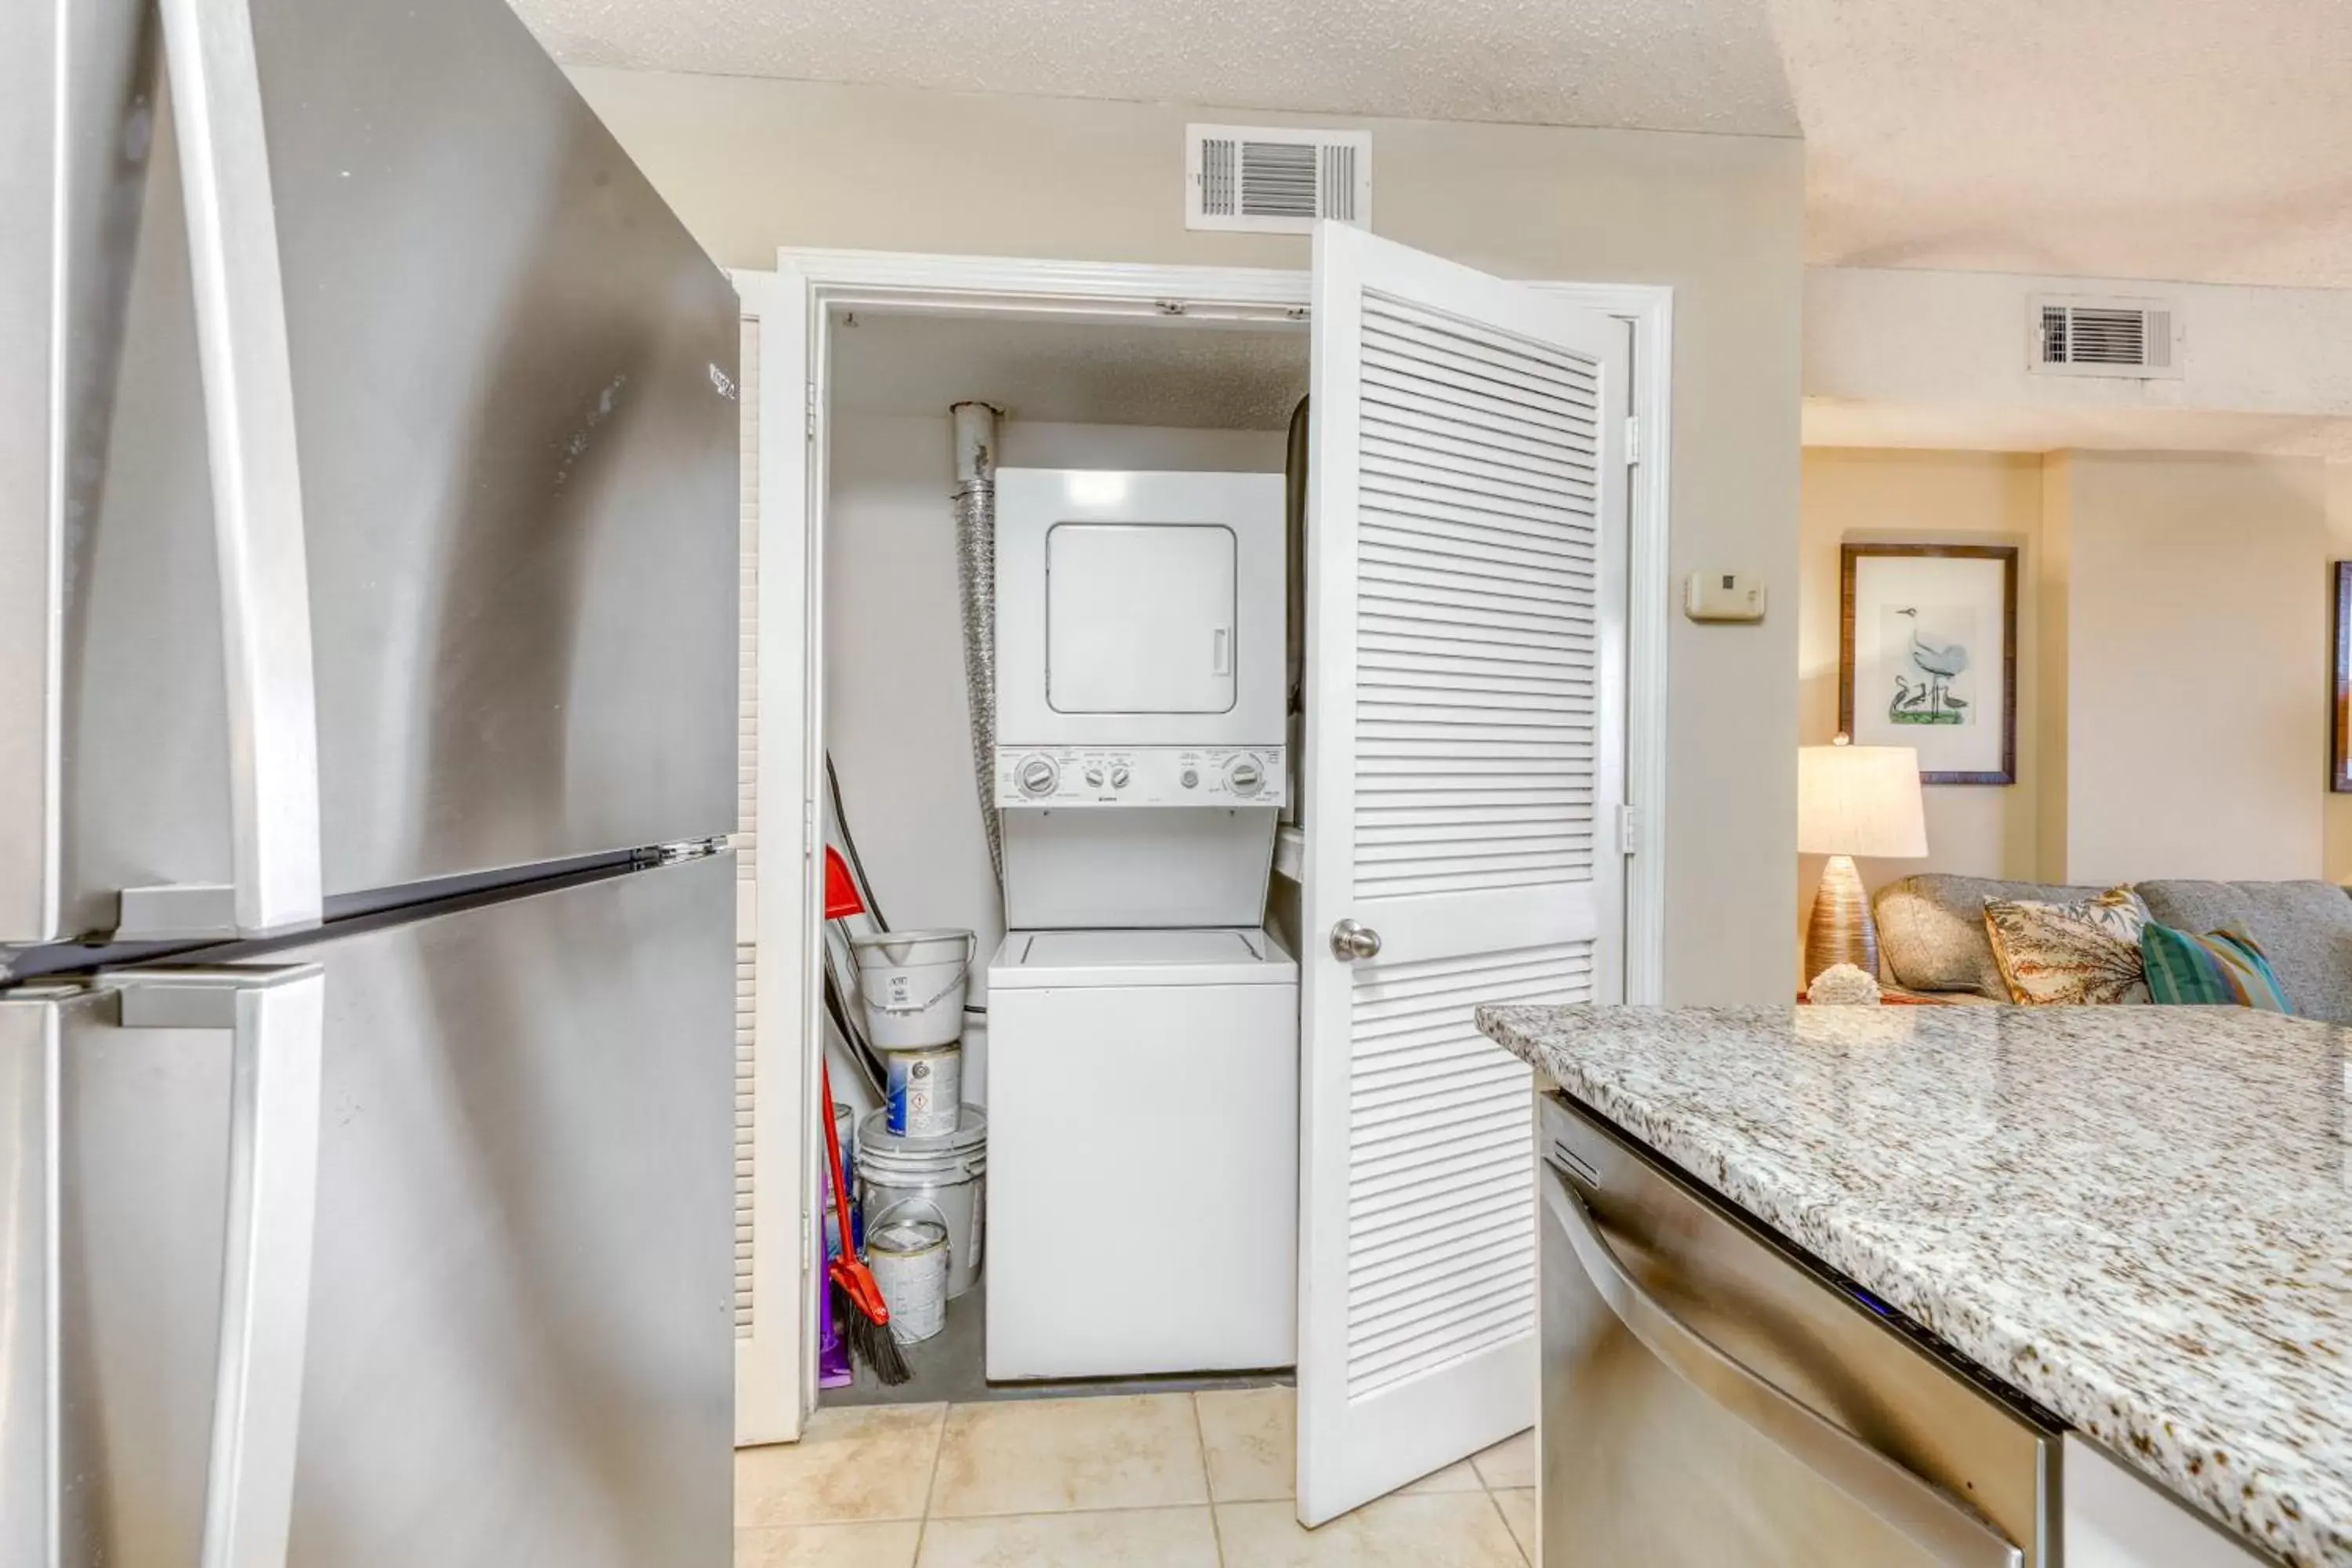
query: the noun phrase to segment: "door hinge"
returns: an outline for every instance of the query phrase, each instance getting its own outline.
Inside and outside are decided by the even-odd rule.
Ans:
[[[816,803],[804,800],[803,835],[803,860],[813,859],[816,852],[818,832]]]
[[[1629,466],[1634,466],[1642,462],[1641,427],[1639,416],[1629,416],[1625,421],[1624,433],[1625,463]]]
[[[805,435],[812,441],[817,433],[818,387],[814,380],[804,383],[805,395],[804,400]]]
[[[1620,805],[1616,811],[1619,852],[1629,857],[1638,855],[1641,851],[1642,819],[1639,807],[1632,805]]]

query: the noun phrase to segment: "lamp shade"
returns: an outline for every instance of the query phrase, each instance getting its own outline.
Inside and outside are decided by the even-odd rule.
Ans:
[[[1838,744],[1800,748],[1798,845],[1800,852],[1871,858],[1918,858],[1927,853],[1917,754],[1912,748]]]

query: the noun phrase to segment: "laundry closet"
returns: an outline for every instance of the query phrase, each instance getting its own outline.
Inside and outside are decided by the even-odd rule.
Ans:
[[[866,310],[842,315],[830,356],[823,670],[832,831],[870,909],[893,931],[971,931],[961,1036],[951,1049],[978,1223],[947,1212],[955,1285],[940,1331],[903,1348],[917,1374],[905,1397],[971,1396],[990,1383],[1282,1372],[1294,1363],[1298,971],[1287,939],[1267,928],[1277,824],[1291,796],[1290,535],[1303,521],[1285,474],[1308,378],[1307,330],[1160,321],[1054,322]],[[860,984],[893,947],[853,920],[856,953],[834,936],[835,1100],[884,1102],[902,1052],[870,1052]],[[910,1146],[888,1131],[905,1108],[877,1103],[856,1114],[857,1163],[904,1169]],[[898,1397],[867,1381],[844,1397]]]
[[[1297,1379],[1301,1516],[1313,1522],[1526,1426],[1535,1416],[1531,1125],[1526,1070],[1475,1032],[1475,1004],[1624,997],[1631,325],[1589,302],[1553,300],[1344,229],[1325,232],[1311,308],[1203,309],[1179,298],[1121,310],[1007,288],[807,294],[811,365],[807,510],[812,727],[810,987],[856,1239],[890,1295],[911,1382],[888,1389],[835,1348],[819,1367],[816,1403],[983,1398]],[[829,1150],[818,1137],[806,1205],[812,1286],[840,1243]],[[781,721],[763,677],[760,724]]]

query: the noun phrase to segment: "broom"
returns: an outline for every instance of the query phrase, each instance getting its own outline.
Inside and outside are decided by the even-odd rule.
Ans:
[[[821,1065],[824,1100],[821,1109],[829,1155],[828,1174],[834,1195],[842,1245],[842,1256],[830,1261],[828,1271],[833,1298],[833,1313],[855,1359],[866,1363],[884,1385],[904,1384],[913,1375],[890,1331],[888,1309],[872,1272],[855,1251],[845,1194],[845,1172],[834,1118],[827,1062]]]

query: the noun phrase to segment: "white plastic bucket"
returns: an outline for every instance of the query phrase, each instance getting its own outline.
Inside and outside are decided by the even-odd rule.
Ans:
[[[889,1327],[894,1340],[902,1345],[919,1342],[938,1334],[944,1328],[950,1250],[947,1224],[931,1205],[909,1199],[877,1215],[867,1230],[866,1260],[889,1311]]]
[[[976,935],[967,929],[865,933],[849,938],[858,971],[858,985],[870,1039],[877,1048],[888,1051],[952,1044],[959,1037],[970,970],[976,954]]]
[[[961,1065],[961,1096],[965,1102],[983,1106],[987,1103],[988,1015],[985,1007],[968,1005],[963,1008],[962,1031],[959,1044],[962,1054]]]
[[[886,1126],[892,1134],[912,1138],[950,1137],[958,1128],[961,1105],[961,1052],[955,1045],[905,1051],[886,1051]]]
[[[948,1227],[950,1272],[947,1291],[950,1298],[961,1297],[977,1284],[984,1261],[984,1207],[987,1126],[985,1111],[969,1104],[961,1110],[956,1133],[947,1137],[921,1139],[901,1138],[887,1131],[885,1111],[871,1112],[860,1125],[860,1188],[866,1215],[875,1216],[901,1203],[918,1201],[937,1211]]]
[[[836,1100],[832,1107],[837,1142],[843,1163],[843,1173],[849,1193],[855,1193],[857,1174],[855,1148],[856,1121],[854,1107]]]

